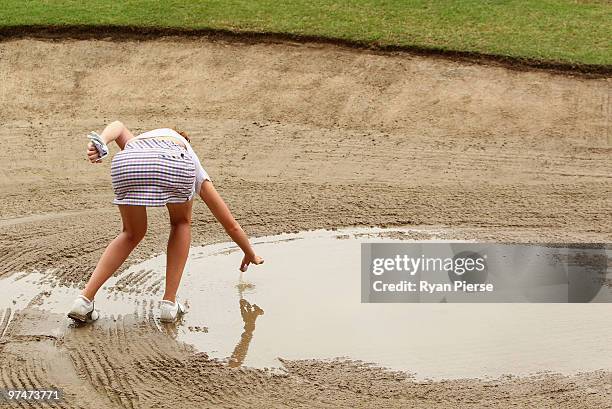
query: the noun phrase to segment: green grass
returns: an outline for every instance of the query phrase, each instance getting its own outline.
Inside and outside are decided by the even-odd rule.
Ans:
[[[165,1],[143,0],[118,1],[114,0],[3,0],[0,9],[0,27],[14,27],[24,25],[101,25],[203,29],[226,29],[238,31],[268,32],[318,36],[385,45],[412,46],[436,49],[466,51],[563,63],[612,65],[612,2],[579,0],[377,0],[298,0],[287,2],[268,0],[169,0]]]

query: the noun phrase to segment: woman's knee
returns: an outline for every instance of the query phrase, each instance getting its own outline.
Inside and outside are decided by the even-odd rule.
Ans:
[[[136,229],[124,229],[122,233],[127,241],[131,243],[132,245],[136,246],[144,237],[146,233],[146,225],[145,227]]]
[[[171,227],[190,227],[191,225],[191,214],[186,214],[186,215],[178,217],[172,217],[170,220]]]

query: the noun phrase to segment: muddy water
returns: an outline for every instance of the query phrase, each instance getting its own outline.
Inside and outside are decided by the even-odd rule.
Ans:
[[[263,266],[253,266],[243,275],[238,270],[242,254],[232,244],[218,244],[192,249],[179,294],[189,307],[189,312],[177,325],[159,325],[159,329],[188,343],[231,366],[282,367],[278,357],[291,359],[348,357],[414,373],[419,378],[452,378],[498,376],[504,374],[524,375],[542,371],[569,373],[600,369],[612,369],[612,307],[608,304],[361,304],[360,299],[360,243],[367,241],[393,241],[408,237],[409,230],[354,229],[342,231],[320,231],[255,239],[255,249],[267,260]],[[104,320],[127,314],[146,316],[155,312],[162,294],[165,256],[161,255],[134,266],[109,281],[95,299]],[[29,304],[55,312],[63,312],[77,292],[76,288],[54,287],[39,274],[13,276],[0,282],[0,309],[18,310]],[[437,236],[435,229],[422,233],[435,240]],[[77,330],[67,324],[56,332]]]

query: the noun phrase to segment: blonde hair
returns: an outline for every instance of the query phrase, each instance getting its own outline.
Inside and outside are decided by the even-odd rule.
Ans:
[[[184,137],[187,141],[191,143],[191,140],[187,133],[187,132],[174,128],[171,129],[173,129],[179,134]]]

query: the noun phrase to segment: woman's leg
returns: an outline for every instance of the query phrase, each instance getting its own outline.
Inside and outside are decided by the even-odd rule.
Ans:
[[[125,260],[142,239],[146,233],[147,225],[147,218],[146,207],[142,206],[119,205],[123,226],[123,230],[107,247],[100,259],[82,294],[90,300],[94,299],[95,295],[99,289],[116,270],[122,265]]]
[[[187,202],[178,204],[167,204],[170,217],[171,229],[167,249],[167,258],[166,277],[165,292],[162,299],[175,302],[177,292],[189,251],[191,239],[191,230],[192,200]]]

